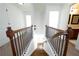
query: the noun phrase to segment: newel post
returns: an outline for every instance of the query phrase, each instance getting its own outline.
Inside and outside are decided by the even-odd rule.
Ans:
[[[12,50],[13,56],[17,56],[16,55],[14,44],[13,39],[14,33],[12,29],[10,28],[12,27],[7,27],[6,36],[7,34],[7,36],[10,40]]]
[[[67,32],[66,37],[66,43],[65,48],[64,55],[65,57],[67,53],[69,40],[73,34],[73,31],[71,27],[67,27],[69,28],[65,31]]]
[[[66,36],[65,48],[63,56],[66,56],[68,48],[68,44],[69,40],[68,36],[68,32],[67,31],[64,35]]]

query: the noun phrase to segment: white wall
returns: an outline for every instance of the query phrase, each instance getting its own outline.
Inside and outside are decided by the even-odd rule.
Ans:
[[[45,31],[44,26],[44,18],[45,8],[44,4],[33,4],[34,9],[33,14],[32,24],[37,26],[37,29],[34,31],[38,34],[44,34],[44,29]]]
[[[61,5],[53,4],[49,4],[47,5],[46,6],[45,17],[44,16],[45,20],[45,24],[49,25],[49,12],[52,11],[59,11],[60,12],[62,8],[62,6]],[[59,12],[59,14],[60,14],[60,13]]]
[[[58,28],[61,29],[66,30],[67,29],[69,17],[70,7],[71,4],[64,4],[62,9],[61,10],[60,18],[59,21]]]
[[[70,5],[71,4],[66,4],[62,3],[64,4],[60,3],[62,4],[48,4],[46,10],[45,14],[45,18],[44,22],[46,22],[43,24],[49,25],[49,11],[59,11],[59,19],[58,28],[61,29],[65,30],[67,27],[68,22],[67,24],[68,20],[69,12],[70,7],[69,9]]]
[[[4,45],[5,44],[10,40],[6,38],[6,28],[9,26],[8,23],[12,24],[10,25],[12,28],[14,30],[25,27],[24,15],[22,11],[13,4],[6,4],[8,3],[4,4],[2,4],[4,3],[0,4],[0,46]],[[6,13],[6,9],[7,7],[8,11]]]

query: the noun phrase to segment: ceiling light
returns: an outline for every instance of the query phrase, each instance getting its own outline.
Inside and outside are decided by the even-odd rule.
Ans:
[[[23,5],[25,3],[19,3],[17,4]]]

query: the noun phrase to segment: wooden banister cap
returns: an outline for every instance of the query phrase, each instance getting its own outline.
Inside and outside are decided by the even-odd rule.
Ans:
[[[7,30],[11,30],[11,27],[7,27]]]
[[[10,28],[12,27],[7,27],[7,29],[6,33],[7,37],[11,38],[9,39],[13,38],[14,34],[14,31]]]

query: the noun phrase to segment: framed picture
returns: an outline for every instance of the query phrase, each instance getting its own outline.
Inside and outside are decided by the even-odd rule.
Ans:
[[[78,24],[79,22],[79,14],[74,14],[76,15],[72,15],[71,25],[72,24]]]
[[[69,16],[68,25],[70,22],[71,14],[69,14]]]

